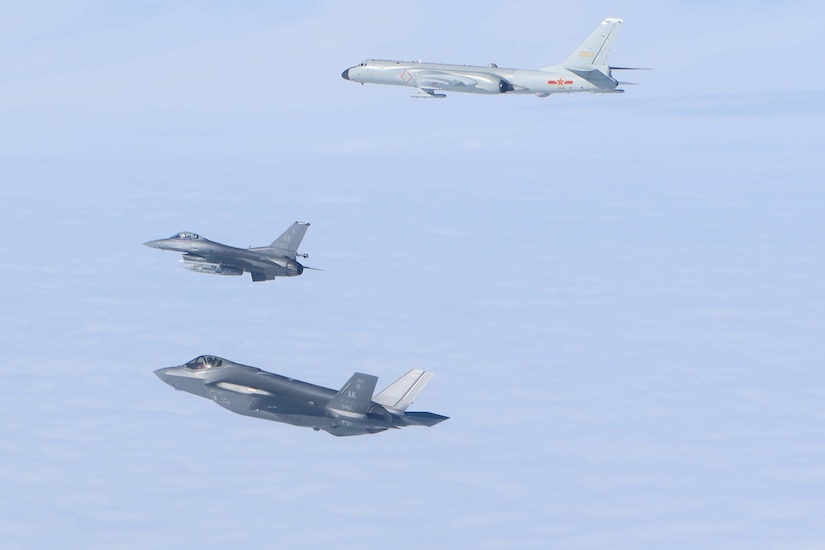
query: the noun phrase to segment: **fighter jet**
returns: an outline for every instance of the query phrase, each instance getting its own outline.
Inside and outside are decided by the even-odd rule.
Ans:
[[[432,378],[433,373],[418,369],[413,369],[378,394],[373,396],[378,377],[356,372],[339,391],[311,384],[236,363],[214,356],[202,355],[180,366],[159,369],[154,372],[161,380],[177,389],[213,400],[219,405],[238,414],[322,430],[336,436],[348,436],[378,433],[389,429],[415,425],[432,426],[449,418],[429,412],[406,412],[408,407]]]
[[[142,244],[150,247],[182,253],[181,267],[195,272],[231,276],[240,276],[249,271],[254,282],[271,280],[281,276],[291,277],[301,275],[305,269],[316,269],[304,266],[296,261],[297,257],[307,258],[308,254],[297,254],[297,250],[310,224],[297,221],[268,246],[243,249],[217,243],[190,232],[180,232],[167,239],[149,241]]]
[[[618,87],[621,83],[612,77],[612,70],[637,70],[638,68],[609,66],[607,62],[608,55],[622,23],[622,19],[606,18],[586,40],[561,64],[536,70],[500,68],[495,64],[476,66],[369,59],[344,71],[342,77],[353,82],[411,86],[419,89],[412,97],[420,98],[442,98],[447,96],[436,91],[448,91],[487,94],[534,94],[542,98],[557,93],[589,92],[594,93],[624,93]]]

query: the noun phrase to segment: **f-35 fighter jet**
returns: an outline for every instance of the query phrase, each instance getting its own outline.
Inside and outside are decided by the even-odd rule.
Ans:
[[[192,232],[180,232],[167,239],[154,240],[142,243],[150,247],[182,253],[181,267],[195,272],[231,276],[239,276],[248,271],[255,282],[271,280],[281,276],[297,276],[302,274],[305,269],[315,269],[304,266],[297,261],[297,257],[307,258],[308,254],[297,254],[297,250],[310,224],[305,222],[296,222],[268,246],[260,247],[238,248],[211,241]]]
[[[342,77],[353,82],[411,86],[419,89],[412,97],[425,98],[442,98],[446,95],[438,92],[443,91],[498,95],[505,94],[534,94],[542,98],[557,93],[589,92],[594,93],[623,93],[618,87],[621,83],[613,77],[612,71],[621,69],[630,70],[634,68],[610,66],[607,59],[622,23],[622,19],[606,18],[576,50],[563,63],[537,70],[501,68],[494,64],[479,66],[369,59],[344,71]]]
[[[347,436],[371,434],[412,425],[432,426],[449,418],[429,412],[406,412],[408,407],[430,380],[434,373],[415,368],[373,397],[377,377],[356,372],[339,391],[311,384],[236,363],[214,356],[202,355],[181,366],[164,368],[154,371],[159,378],[176,389],[213,400],[219,405],[238,414],[323,430],[335,436]]]

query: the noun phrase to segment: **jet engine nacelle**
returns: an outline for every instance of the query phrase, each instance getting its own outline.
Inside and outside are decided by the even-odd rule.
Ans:
[[[293,273],[286,274],[287,276],[298,275],[302,274],[304,269],[302,265],[297,261],[286,258],[275,258],[270,260],[273,263]]]
[[[485,75],[473,75],[473,79],[477,80],[476,88],[488,93],[504,93],[514,91],[514,87],[506,80]]]
[[[210,263],[203,261],[195,261],[181,259],[181,267],[194,272],[201,273],[229,276],[239,276],[243,275],[243,270],[235,267],[220,264]]]

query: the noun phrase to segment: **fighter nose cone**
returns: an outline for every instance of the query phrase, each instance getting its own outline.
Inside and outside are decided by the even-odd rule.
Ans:
[[[154,241],[149,241],[142,243],[146,246],[154,248],[161,248],[161,247],[159,243],[161,242],[157,240],[152,240]]]
[[[164,368],[156,370],[154,372],[162,381],[168,384],[170,384],[169,377],[166,373],[171,369],[167,367],[168,368]]]
[[[350,80],[349,75],[349,70],[350,70],[349,68],[344,71],[343,71],[341,76],[342,76],[343,79]]]

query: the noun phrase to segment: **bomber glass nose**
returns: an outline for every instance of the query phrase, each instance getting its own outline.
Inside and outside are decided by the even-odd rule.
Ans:
[[[349,69],[344,70],[342,73],[341,77],[347,80],[350,80],[349,75]]]

